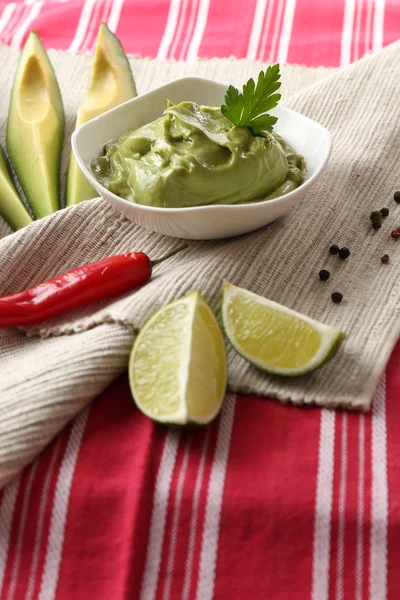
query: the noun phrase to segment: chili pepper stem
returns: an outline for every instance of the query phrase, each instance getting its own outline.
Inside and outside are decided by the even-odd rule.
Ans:
[[[150,264],[151,268],[170,258],[176,254],[187,248],[188,248],[188,244],[185,244],[181,246],[162,257],[158,259],[152,260],[150,260]]]

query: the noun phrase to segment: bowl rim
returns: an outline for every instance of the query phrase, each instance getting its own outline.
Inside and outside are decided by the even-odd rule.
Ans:
[[[136,203],[125,199],[110,191],[101,184],[88,169],[81,157],[77,147],[77,137],[85,134],[85,130],[93,123],[104,118],[108,118],[111,113],[118,113],[122,107],[136,102],[150,95],[154,95],[176,83],[196,81],[214,85],[219,87],[227,85],[220,82],[201,77],[182,77],[171,81],[130,99],[119,105],[84,123],[73,131],[71,138],[71,146],[79,167],[85,176],[100,195],[104,190],[104,195],[124,205],[148,212],[159,213],[193,213],[207,210],[216,212],[221,210],[225,212],[230,211],[248,210],[265,205],[272,206],[289,199],[301,192],[304,195],[324,169],[330,157],[332,149],[332,135],[327,128],[311,118],[283,105],[278,106],[279,110],[290,113],[311,123],[325,138],[328,143],[328,149],[319,167],[311,177],[298,187],[288,193],[273,199],[237,204],[214,204],[185,207],[157,207]],[[96,187],[101,189],[100,193]]]

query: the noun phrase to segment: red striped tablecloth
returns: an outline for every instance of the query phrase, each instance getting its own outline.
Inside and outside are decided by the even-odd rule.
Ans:
[[[192,60],[199,56],[204,58],[232,56],[317,66],[345,66],[362,56],[365,52],[376,51],[399,37],[400,25],[399,0],[225,0],[113,0],[31,0],[8,2],[0,0],[0,41],[18,48],[22,45],[30,28],[35,28],[47,47],[81,52],[93,49],[99,23],[105,20],[122,40],[126,52],[165,59],[177,59]]]
[[[400,415],[400,348],[399,344],[376,391],[371,415],[289,407],[262,398],[228,396],[220,418],[209,427],[182,431],[154,425],[134,408],[125,377],[119,380],[66,428],[43,454],[0,494],[0,600],[59,600],[242,599],[383,600],[400,598],[399,562],[400,558],[400,437],[397,432]],[[70,0],[27,0],[23,2],[0,3],[0,40],[19,48],[31,26],[39,32],[47,47],[84,51],[92,49],[99,21],[105,20],[118,33],[127,51],[162,58],[232,56],[315,65],[344,65],[396,39],[400,31],[400,3],[396,0],[170,0]]]

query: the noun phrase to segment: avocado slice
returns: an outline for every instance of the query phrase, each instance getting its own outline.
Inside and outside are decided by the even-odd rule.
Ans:
[[[0,145],[0,214],[9,224],[14,230],[24,227],[32,222],[32,219],[24,205],[14,185],[11,172],[6,155],[2,147]]]
[[[136,87],[128,60],[118,39],[103,22],[99,28],[96,44],[94,60],[89,85],[82,104],[77,113],[76,127],[98,116],[137,95]],[[66,201],[67,206],[73,205],[85,200],[96,197],[97,193],[88,182],[79,168],[74,157],[71,153],[68,171]]]
[[[11,96],[7,128],[7,150],[15,171],[34,214],[38,219],[59,210],[60,167],[64,128],[64,111],[60,92],[55,73],[40,39],[33,30],[29,36],[22,51],[14,80]]]

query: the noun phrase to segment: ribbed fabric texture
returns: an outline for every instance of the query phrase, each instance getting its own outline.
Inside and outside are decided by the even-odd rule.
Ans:
[[[229,348],[229,387],[234,390],[254,393],[296,403],[369,410],[373,392],[399,334],[399,280],[394,276],[400,248],[390,236],[399,207],[390,199],[399,184],[398,173],[400,107],[393,92],[400,77],[399,43],[342,71],[332,73],[323,69],[312,71],[298,67],[283,68],[286,104],[324,124],[334,135],[334,150],[327,169],[312,191],[284,218],[255,233],[227,241],[191,242],[188,250],[154,270],[154,277],[146,286],[117,300],[81,309],[23,333],[17,330],[0,330],[0,485],[4,483],[36,454],[69,419],[125,369],[135,330],[161,305],[198,288],[218,314],[223,278],[344,330],[348,336],[337,357],[313,375],[292,379],[273,378],[259,372]],[[78,265],[130,249],[141,250],[156,258],[177,245],[177,241],[145,231],[119,215],[103,201],[96,199],[50,216],[0,241],[0,289],[2,294],[14,292]],[[139,93],[185,74],[196,74],[240,85],[264,66],[243,61],[218,60],[190,65],[133,60]],[[55,53],[51,54],[62,87],[69,133],[87,80],[90,58]],[[17,59],[14,52],[2,47],[0,63],[8,92]],[[392,212],[378,233],[370,230],[369,211],[388,204]],[[327,251],[332,242],[351,249],[351,258],[342,262]],[[341,305],[332,304],[329,294],[337,289],[345,295]],[[323,284],[317,277],[321,267],[331,270],[331,279]],[[392,257],[389,265],[381,265],[380,256],[387,252]],[[0,113],[6,115],[6,92],[0,99]],[[312,84],[296,95],[289,95],[305,84]]]

